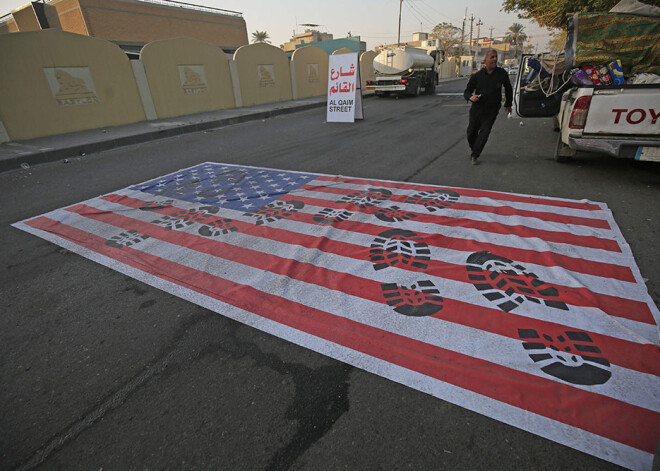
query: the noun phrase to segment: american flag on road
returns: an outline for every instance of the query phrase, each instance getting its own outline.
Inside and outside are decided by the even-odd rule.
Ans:
[[[555,441],[633,469],[650,469],[660,433],[660,366],[659,313],[647,291],[630,250],[607,207],[601,203],[286,171],[206,162],[187,169],[14,224],[15,226],[161,289],[239,321],[327,355]]]

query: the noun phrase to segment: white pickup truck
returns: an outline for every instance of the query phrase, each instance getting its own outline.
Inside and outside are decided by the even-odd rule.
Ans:
[[[567,161],[579,151],[604,153],[617,157],[660,162],[660,84],[655,84],[592,86],[576,86],[568,84],[553,95],[548,96],[541,90],[530,92],[523,89],[529,70],[527,61],[531,56],[525,55],[522,59],[514,93],[514,101],[517,114],[522,117],[555,117],[556,130],[560,131],[555,152],[555,159],[560,162]]]

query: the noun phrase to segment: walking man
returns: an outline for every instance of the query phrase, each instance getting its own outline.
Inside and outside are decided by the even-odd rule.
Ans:
[[[505,108],[509,114],[511,110],[513,93],[508,74],[505,70],[497,66],[497,50],[489,49],[484,60],[485,67],[472,75],[464,92],[465,99],[471,102],[467,132],[467,139],[471,149],[471,163],[477,166],[479,157],[488,139],[491,130],[501,106],[502,96],[502,85],[505,90]]]

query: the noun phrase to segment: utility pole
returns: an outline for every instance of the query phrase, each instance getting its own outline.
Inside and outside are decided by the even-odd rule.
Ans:
[[[463,53],[463,47],[465,35],[465,24],[466,20],[467,8],[466,8],[463,20],[462,33],[461,37],[460,54],[462,57]]]
[[[481,49],[479,44],[480,34],[480,26],[484,24],[483,23],[479,17],[477,24],[477,32],[476,43],[477,41],[476,47],[477,51],[477,55],[479,54]]]
[[[490,29],[490,41],[492,47],[493,36],[492,32],[494,28],[492,26]]]
[[[477,42],[477,44],[480,38],[480,26],[484,24],[483,23],[479,17],[477,24],[476,22],[477,28],[477,37],[476,35]]]
[[[397,46],[400,46],[400,38],[401,24],[401,20],[402,2],[404,0],[400,0],[399,18],[398,21],[398,33]]]
[[[473,29],[474,17],[475,16],[471,15],[470,22],[470,36],[469,51],[469,55],[472,56],[472,47]]]

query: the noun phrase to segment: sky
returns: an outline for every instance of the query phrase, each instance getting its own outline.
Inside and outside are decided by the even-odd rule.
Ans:
[[[293,32],[304,32],[305,27],[300,24],[318,24],[321,31],[333,34],[335,38],[346,37],[349,32],[367,43],[367,49],[372,49],[380,44],[394,43],[397,39],[399,0],[332,0],[328,1],[310,0],[181,0],[191,3],[241,12],[246,22],[249,39],[253,31],[267,31],[272,44],[278,46],[290,40]],[[545,50],[551,33],[546,29],[539,27],[530,20],[520,20],[515,13],[506,13],[501,10],[502,0],[403,0],[401,34],[401,41],[412,40],[412,33],[417,31],[430,32],[434,25],[443,22],[451,23],[461,29],[467,8],[466,37],[469,37],[470,17],[474,15],[473,36],[477,37],[477,21],[481,19],[480,36],[490,36],[491,27],[494,37],[503,36],[514,21],[523,24],[527,34],[537,46],[538,52]],[[27,0],[0,0],[0,16],[24,4]]]

